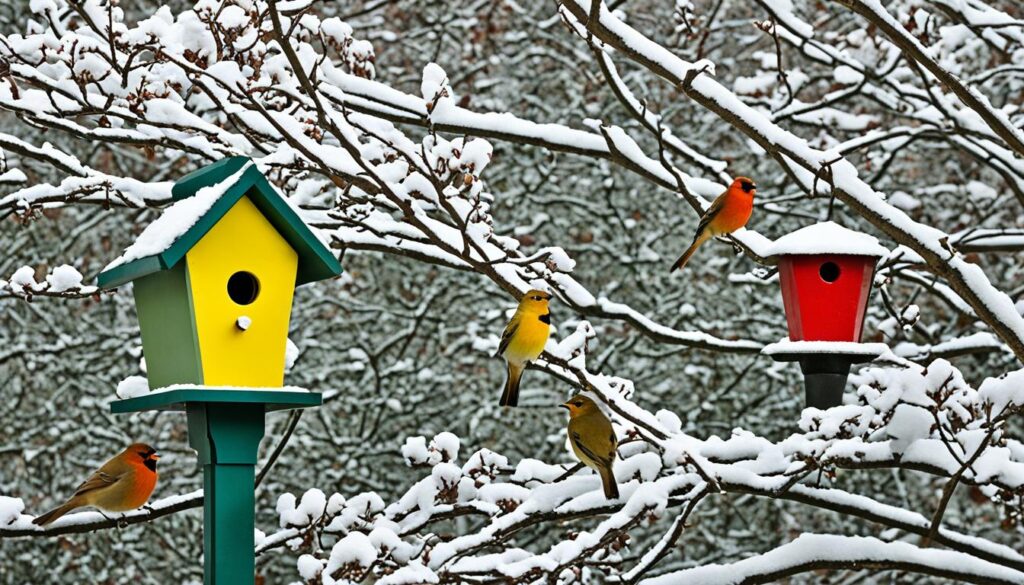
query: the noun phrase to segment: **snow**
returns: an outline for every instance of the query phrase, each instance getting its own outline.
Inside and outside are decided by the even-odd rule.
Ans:
[[[441,454],[442,460],[447,461],[455,461],[458,457],[460,446],[460,441],[458,437],[452,433],[446,431],[436,434],[431,443],[431,449]]]
[[[1024,582],[1024,573],[959,552],[930,548],[919,548],[906,542],[885,542],[876,538],[819,534],[802,534],[794,540],[771,551],[726,565],[714,564],[672,572],[661,576],[641,581],[642,585],[730,585],[757,580],[758,576],[769,575],[815,562],[856,563],[862,564],[879,563],[904,563],[922,566],[945,573],[950,570],[979,578],[1009,582]]]
[[[377,551],[366,535],[359,532],[354,532],[345,536],[333,546],[325,572],[332,573],[346,564],[355,563],[362,567],[368,567],[377,559]]]
[[[1006,373],[998,377],[985,379],[979,387],[978,392],[980,398],[994,407],[994,413],[1000,413],[1009,407],[1014,406],[1018,407],[1024,405],[1024,369]]]
[[[461,467],[452,463],[443,462],[433,466],[431,473],[431,477],[433,484],[437,491],[449,489],[457,484],[462,476],[462,472]]]
[[[488,141],[480,139],[473,139],[466,143],[458,160],[460,168],[469,174],[480,175],[492,158],[493,148]]]
[[[845,228],[830,221],[810,225],[785,235],[774,241],[769,248],[768,254],[776,256],[789,255],[824,254],[841,254],[884,257],[890,252],[878,243],[877,239],[872,236]]]
[[[311,554],[302,554],[297,560],[297,569],[301,577],[306,580],[314,580],[320,573],[324,566],[322,562]]]
[[[0,173],[0,183],[10,184],[23,183],[29,179],[21,169],[12,168]]]
[[[297,345],[289,338],[286,340],[285,353],[285,373],[291,370],[299,358],[301,353]]]
[[[34,289],[36,285],[35,276],[35,270],[29,266],[22,266],[13,273],[9,280],[10,284],[26,289]]]
[[[72,266],[65,264],[53,269],[46,279],[50,286],[48,290],[51,292],[63,292],[80,288],[82,284],[83,278],[82,274]]]
[[[429,452],[427,448],[426,438],[421,436],[415,437],[408,437],[401,449],[402,457],[406,460],[409,465],[413,465],[426,463],[429,457]]]
[[[124,399],[132,398],[148,394],[150,390],[147,378],[142,376],[129,376],[118,383],[116,390],[117,398]]]
[[[29,7],[30,12],[37,14],[41,14],[57,10],[58,7],[55,0],[30,0]]]
[[[164,210],[161,216],[147,226],[133,244],[126,249],[123,254],[105,267],[105,271],[130,262],[162,253],[189,230],[202,216],[206,214],[227,190],[237,182],[253,163],[249,162],[222,182],[199,189],[193,196],[180,200]]]
[[[321,489],[313,488],[306,491],[303,495],[299,504],[296,509],[299,513],[304,514],[310,522],[320,517],[324,514],[327,503],[327,497]]]
[[[19,498],[15,498],[4,496],[0,496],[0,526],[9,525],[15,522],[21,516],[25,506],[23,500]]]
[[[462,469],[464,474],[471,477],[478,477],[482,475],[493,477],[497,472],[509,469],[509,463],[508,458],[483,447],[468,458]]]
[[[293,493],[283,493],[278,498],[275,508],[279,515],[279,523],[282,528],[295,525],[302,525],[306,520],[305,515],[300,512],[296,509],[296,505],[297,501]]]
[[[446,73],[440,66],[435,63],[429,63],[424,68],[421,86],[421,96],[429,103],[441,100],[441,94],[446,91],[446,87],[448,78]],[[433,107],[436,107],[436,102]]]
[[[834,79],[839,83],[846,85],[854,85],[862,82],[865,79],[863,73],[851,67],[844,65],[839,65],[833,72]]]
[[[786,339],[765,346],[761,351],[762,355],[777,356],[787,354],[833,354],[863,357],[875,359],[890,351],[885,343],[868,343],[825,341],[793,341]]]
[[[891,446],[894,453],[903,454],[909,445],[919,440],[930,437],[933,417],[930,411],[920,406],[909,404],[899,404],[894,410],[889,423],[886,428],[887,435],[893,439]]]
[[[418,562],[414,562],[402,567],[393,573],[382,578],[377,581],[377,585],[409,585],[432,584],[440,582],[440,578],[430,569]]]

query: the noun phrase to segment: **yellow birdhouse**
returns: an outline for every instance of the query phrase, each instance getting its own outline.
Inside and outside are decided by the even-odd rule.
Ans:
[[[154,388],[180,384],[213,386],[280,387],[283,383],[287,337],[294,287],[340,274],[342,268],[326,244],[311,230],[247,157],[231,157],[190,174],[173,185],[172,198],[176,201],[142,232],[136,241],[98,276],[98,285],[105,290],[133,281],[149,384]]]

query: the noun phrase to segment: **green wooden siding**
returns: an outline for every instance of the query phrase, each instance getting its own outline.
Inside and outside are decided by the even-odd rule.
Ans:
[[[151,389],[176,384],[202,384],[203,376],[187,271],[187,263],[182,262],[171,269],[152,273],[135,281],[134,291],[146,361],[148,378]]]

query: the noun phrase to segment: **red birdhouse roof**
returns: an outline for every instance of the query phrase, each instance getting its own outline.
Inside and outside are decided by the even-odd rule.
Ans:
[[[811,225],[790,233],[776,240],[769,248],[769,254],[773,256],[814,255],[850,255],[880,257],[888,255],[889,251],[873,236],[845,228],[830,221]]]

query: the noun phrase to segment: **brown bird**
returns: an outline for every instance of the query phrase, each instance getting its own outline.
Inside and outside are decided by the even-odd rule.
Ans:
[[[570,418],[567,430],[569,440],[574,452],[581,462],[598,472],[601,478],[605,496],[609,499],[620,498],[613,469],[617,448],[617,438],[611,423],[596,404],[587,396],[577,395],[561,406],[568,410]]]
[[[92,506],[102,511],[111,512],[123,512],[138,508],[147,502],[155,487],[158,475],[155,467],[159,458],[154,449],[146,444],[134,443],[119,454],[108,461],[77,488],[73,496],[60,506],[34,519],[33,524],[44,526],[56,520],[74,509],[86,506]]]
[[[700,219],[692,244],[678,259],[673,265],[670,271],[682,269],[701,244],[714,237],[731,233],[745,226],[752,214],[754,198],[756,194],[756,185],[751,179],[744,177],[737,177],[732,183],[728,189],[716,198]]]

